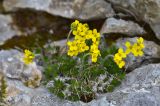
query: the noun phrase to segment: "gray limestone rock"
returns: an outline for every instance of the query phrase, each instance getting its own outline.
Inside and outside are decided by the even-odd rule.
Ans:
[[[160,29],[159,31],[160,25],[160,1],[158,0],[107,0],[110,1],[115,7],[119,7],[117,9],[121,10],[120,9],[124,12],[128,13],[132,15],[138,20],[143,20],[149,24],[155,33],[158,39],[159,38],[160,40]]]
[[[5,41],[11,38],[16,35],[19,35],[20,33],[12,24],[13,22],[12,17],[9,15],[4,15],[0,14],[0,45],[4,44]]]
[[[23,56],[23,54],[16,50],[1,50],[0,53],[0,72],[4,74],[7,78],[20,80],[25,84],[28,86],[33,88],[39,86],[40,84],[40,83],[42,76],[41,72],[37,67],[37,66],[34,62],[28,65],[25,65],[22,60]]]
[[[84,20],[93,19],[97,19],[101,18],[110,17],[114,15],[114,12],[112,8],[111,9],[111,5],[103,0],[57,0],[37,0],[4,0],[3,5],[5,10],[8,11],[14,11],[19,8],[30,8],[32,9],[44,11],[49,13],[53,15],[56,15],[69,18],[76,18]]]
[[[121,19],[109,18],[108,18],[103,25],[101,30],[100,32],[101,34],[114,33],[119,33],[124,34],[130,36],[134,36],[144,34],[146,33],[143,28],[138,25],[138,24],[131,21],[126,21]]]

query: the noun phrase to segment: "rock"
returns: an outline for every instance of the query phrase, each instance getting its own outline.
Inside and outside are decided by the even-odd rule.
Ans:
[[[135,18],[137,18],[141,20],[143,20],[150,24],[151,27],[155,33],[158,39],[159,38],[160,40],[160,29],[159,31],[160,25],[160,4],[159,0],[107,0],[109,1],[116,7],[118,7],[117,10],[120,10],[120,8],[124,10],[124,12],[128,12],[132,14]]]
[[[0,45],[4,44],[5,41],[11,38],[16,35],[19,35],[20,32],[14,27],[12,25],[13,21],[11,16],[9,15],[4,15],[0,14]]]
[[[19,8],[30,8],[32,9],[44,11],[54,15],[56,15],[69,18],[76,18],[84,20],[93,19],[97,19],[102,18],[109,17],[114,15],[114,12],[112,8],[111,9],[111,5],[103,0],[83,0],[69,0],[71,1],[65,0],[46,0],[44,3],[44,0],[11,0],[13,1],[8,0],[4,0],[3,5],[5,10],[8,11],[13,11]]]
[[[6,99],[8,105],[9,103],[9,106],[73,106],[75,105],[70,105],[68,104],[73,104],[73,103],[65,101],[66,100],[61,100],[55,96],[50,93],[49,93],[47,89],[43,87],[40,87],[35,89],[29,88],[25,86],[24,85],[21,81],[17,80],[12,80],[8,79],[7,81],[8,89],[10,89],[10,93],[9,91]],[[66,105],[67,104],[69,105]]]
[[[13,80],[8,79],[7,82],[8,87],[7,90],[8,91],[7,94],[6,100],[8,105],[9,103],[9,106],[32,106],[30,105],[32,96],[28,94],[35,93],[37,91],[34,89],[29,88],[25,86],[24,85],[21,81],[13,79]],[[34,90],[35,92],[33,92]]]
[[[101,31],[100,32],[101,34],[114,33],[119,33],[124,34],[129,36],[133,36],[145,34],[146,33],[143,28],[138,25],[138,24],[131,21],[126,21],[121,19],[109,18],[105,21],[105,22],[103,26],[102,27]]]
[[[111,17],[115,14],[110,4],[106,2],[103,0],[86,0],[86,2],[83,6],[82,8],[81,6],[82,9],[78,17],[76,17],[84,20],[88,19],[86,20],[92,19],[96,19],[100,18]]]
[[[127,66],[129,70],[132,70],[136,68],[136,67],[140,67],[142,65],[146,65],[152,63],[156,62],[154,63],[156,63],[160,61],[160,46],[157,44],[151,41],[148,41],[144,40],[144,43],[145,47],[143,51],[144,51],[144,55],[141,57],[136,57],[131,54],[127,56],[126,61],[127,61],[126,68]],[[136,39],[137,37],[133,38],[121,38],[116,41],[116,45],[119,47],[121,47],[125,50],[126,49],[125,44],[126,41],[128,41],[132,43],[132,44],[136,42]]]
[[[35,63],[29,64],[30,65],[25,65],[21,60],[23,56],[19,51],[15,50],[11,50],[5,51],[6,50],[1,50],[0,53],[0,72],[2,72],[7,78],[21,80],[22,82],[28,86],[33,88],[39,86],[40,84],[40,83],[42,76],[41,72],[37,67]]]
[[[22,73],[21,74],[21,78],[22,82],[26,83],[24,84],[27,85],[29,87],[34,88],[39,86],[40,84],[41,78],[42,80],[42,75],[40,70],[38,68],[35,63],[31,63],[33,64],[29,64],[28,66],[24,66],[24,69]]]
[[[107,100],[114,101],[116,102],[116,106],[160,106],[160,88],[160,64],[149,64],[151,65],[144,66],[140,68],[135,69],[135,70],[127,75],[125,80],[122,82],[121,86],[116,89],[113,93],[109,94],[107,94]]]

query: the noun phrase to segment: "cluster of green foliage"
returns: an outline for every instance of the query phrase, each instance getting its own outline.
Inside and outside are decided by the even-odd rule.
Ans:
[[[49,91],[61,98],[73,101],[77,101],[80,100],[84,102],[88,102],[94,99],[98,93],[99,94],[108,92],[112,92],[116,86],[118,86],[124,78],[126,73],[122,71],[116,64],[113,60],[112,54],[113,55],[117,52],[117,48],[114,46],[112,46],[106,49],[101,49],[101,58],[100,56],[97,62],[98,63],[91,63],[91,61],[89,55],[86,55],[86,53],[78,55],[79,56],[72,58],[74,57],[67,56],[66,53],[62,54],[61,55],[56,47],[47,46],[45,49],[39,50],[36,51],[41,54],[41,58],[45,71],[44,70],[45,80],[45,85],[49,82],[53,82],[52,86],[48,87]],[[57,51],[55,52],[52,51]]]
[[[6,89],[7,87],[6,82],[4,77],[3,76],[0,80],[1,83],[0,88],[0,103],[5,103],[4,102],[4,100],[6,96]],[[2,104],[0,104],[0,105],[1,105]]]

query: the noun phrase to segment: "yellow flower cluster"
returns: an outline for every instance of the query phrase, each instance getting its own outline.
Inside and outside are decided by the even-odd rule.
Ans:
[[[122,48],[119,48],[118,53],[115,54],[114,59],[114,60],[119,67],[120,68],[121,68],[125,65],[125,61],[122,59],[127,57],[125,56],[131,53],[136,57],[138,56],[142,56],[143,55],[143,51],[142,51],[144,47],[144,40],[141,36],[140,38],[137,38],[137,42],[132,45],[131,43],[127,41],[125,44],[126,48],[127,48],[125,52],[124,52]]]
[[[35,58],[34,54],[30,51],[26,49],[25,48],[24,54],[23,61],[25,64],[29,64],[32,63],[34,58]]]
[[[141,36],[140,38],[137,38],[137,42],[132,45],[131,44],[130,42],[126,42],[125,45],[127,47],[126,54],[132,53],[135,57],[140,56],[144,55],[143,54],[143,51],[142,51],[145,46],[144,45],[144,40]]]
[[[92,60],[92,62],[97,62],[97,57],[100,56],[100,52],[98,48],[98,47],[100,40],[100,33],[98,33],[96,29],[92,30],[90,30],[88,25],[87,24],[83,24],[81,23],[77,20],[71,24],[71,26],[72,34],[75,35],[74,40],[72,41],[68,41],[67,44],[69,46],[68,55],[71,56],[77,56],[78,54],[89,50],[91,54]],[[91,45],[87,45],[86,43],[88,39],[88,41],[91,40],[92,42],[92,44]]]
[[[114,59],[114,60],[119,67],[120,68],[121,68],[125,65],[125,61],[123,61],[123,58],[126,58],[126,54],[121,47],[120,49],[119,47],[118,53],[115,54]]]

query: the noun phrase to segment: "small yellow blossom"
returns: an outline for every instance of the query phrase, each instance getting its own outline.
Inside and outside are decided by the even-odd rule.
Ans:
[[[35,55],[30,51],[26,49],[24,51],[24,55],[23,60],[25,64],[29,64],[33,62],[33,60],[35,57]]]
[[[123,61],[123,58],[126,58],[126,54],[121,47],[120,49],[119,47],[118,53],[115,54],[114,59],[114,60],[119,67],[120,68],[121,68],[125,65],[125,61]]]
[[[118,68],[122,68],[125,64],[125,60],[124,62],[122,59],[121,57],[120,59],[115,56],[114,55],[114,59],[115,63],[120,67]]]
[[[77,25],[78,27],[79,21],[78,20],[74,20],[76,21],[72,23],[71,26],[71,30],[77,30]]]
[[[144,42],[143,44],[144,40],[141,36],[140,38],[137,39],[137,43],[135,43],[138,47],[139,45],[139,48],[143,49],[144,47]]]
[[[124,66],[125,66],[125,61],[122,60],[118,61],[120,60],[116,61],[116,62],[120,69],[121,68]]]
[[[125,45],[127,48],[125,53],[128,54],[132,52],[133,51],[133,47],[130,42],[127,41],[125,44]]]
[[[135,44],[132,52],[134,56],[138,57],[136,56],[142,56],[143,54],[142,48],[136,44]]]
[[[91,57],[92,55],[92,62],[97,62],[97,58],[98,54],[94,53],[92,53]]]
[[[126,57],[126,53],[124,52],[122,48],[119,48],[118,53],[115,54],[114,58],[116,58],[118,60],[123,60],[121,59]]]
[[[145,40],[141,37],[137,39],[137,43],[143,43],[144,41]]]
[[[144,46],[145,48],[143,41],[144,43],[144,39],[141,37],[139,38],[137,38],[137,42],[133,45],[133,49],[132,52],[134,56],[142,56],[144,54],[143,51]]]
[[[71,46],[72,42],[70,41],[68,41],[67,44],[69,46]]]

